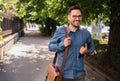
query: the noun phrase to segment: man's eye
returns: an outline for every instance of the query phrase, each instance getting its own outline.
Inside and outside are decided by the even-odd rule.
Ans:
[[[73,15],[73,17],[78,17],[74,15]]]
[[[82,16],[78,15],[79,16],[76,15],[71,16],[74,18],[80,18]]]

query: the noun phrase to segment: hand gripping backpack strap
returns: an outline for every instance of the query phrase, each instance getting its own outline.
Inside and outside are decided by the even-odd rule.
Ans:
[[[67,57],[68,51],[68,47],[65,48],[65,49],[63,58],[61,67],[60,74],[62,75],[64,68],[65,62]],[[53,61],[54,66],[56,63],[57,57],[57,53],[56,51]],[[69,37],[68,32],[66,27],[64,27],[65,32],[66,36],[66,38]]]

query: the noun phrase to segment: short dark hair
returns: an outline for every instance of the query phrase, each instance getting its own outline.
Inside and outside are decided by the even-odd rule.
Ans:
[[[71,13],[72,10],[80,10],[80,7],[76,6],[71,6],[68,10],[68,14]]]

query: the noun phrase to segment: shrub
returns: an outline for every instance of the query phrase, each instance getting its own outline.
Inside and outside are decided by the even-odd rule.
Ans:
[[[44,27],[39,27],[40,32],[44,35],[49,36],[52,34],[52,30],[49,28],[42,26]]]

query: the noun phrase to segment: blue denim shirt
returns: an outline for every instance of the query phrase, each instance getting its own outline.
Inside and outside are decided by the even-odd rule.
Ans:
[[[67,27],[68,33],[71,38],[71,45],[69,47],[68,53],[66,61],[64,68],[63,77],[66,78],[73,79],[79,77],[84,74],[85,74],[84,65],[84,56],[80,55],[79,51],[81,47],[82,46],[86,44],[84,43],[90,42],[88,54],[91,54],[94,50],[94,44],[90,34],[85,28],[80,28],[80,27],[75,31],[77,32],[74,32],[70,31],[69,27]],[[62,62],[64,50],[65,49],[64,44],[64,40],[66,36],[65,34],[64,27],[61,27],[57,29],[54,35],[50,41],[49,46],[48,46],[50,51],[53,51],[58,53],[58,58],[57,65],[59,70],[60,70]]]

